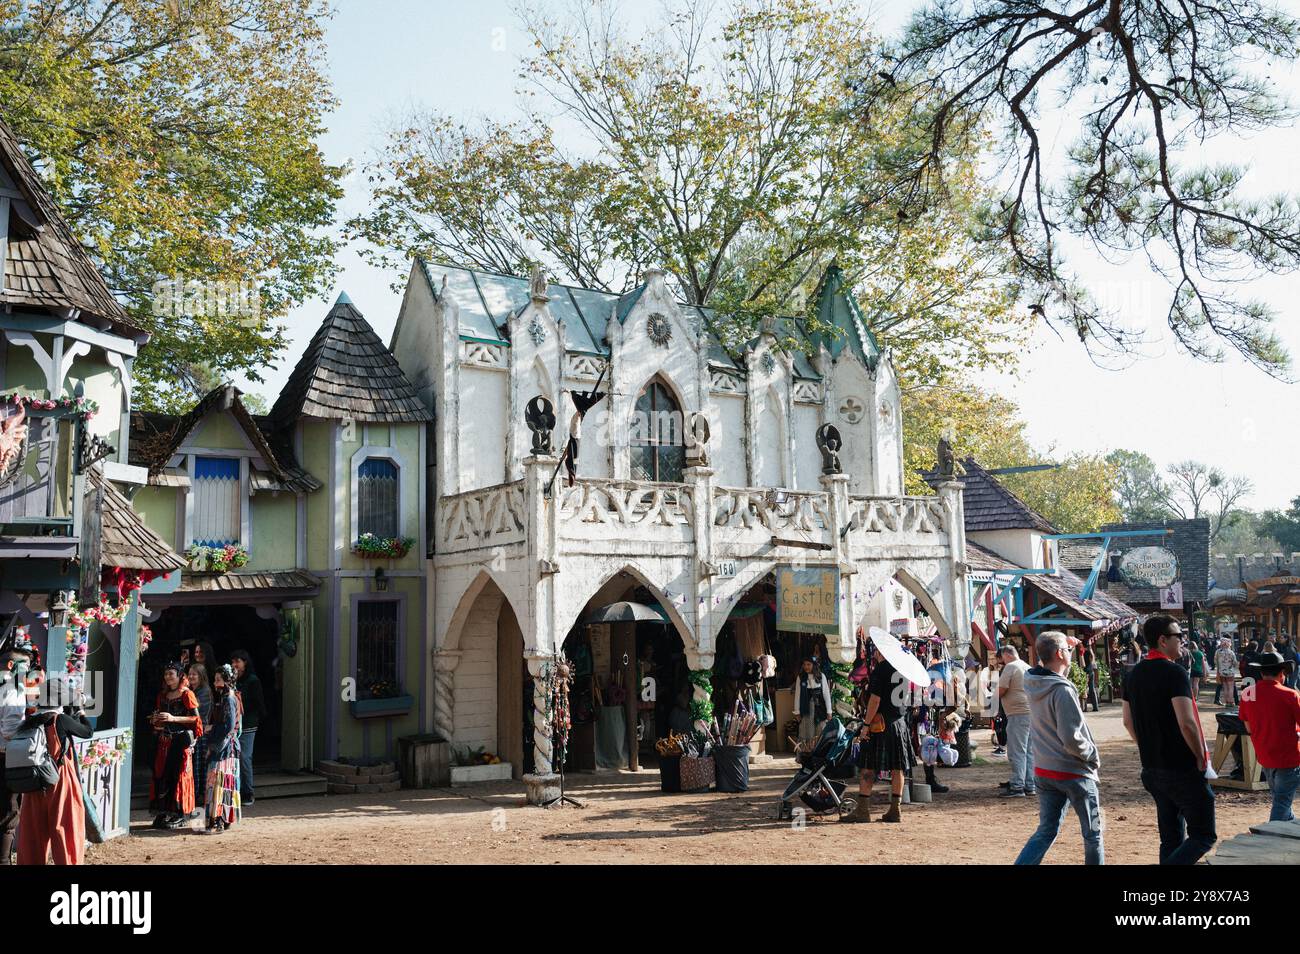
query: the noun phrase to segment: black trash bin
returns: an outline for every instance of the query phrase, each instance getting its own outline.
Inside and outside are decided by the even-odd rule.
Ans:
[[[749,791],[749,761],[750,750],[748,745],[742,746],[714,746],[713,755],[715,763],[715,787],[717,792],[739,793]]]
[[[681,777],[680,773],[681,755],[671,755],[659,757],[659,766],[661,777],[661,791],[668,793],[681,793]]]

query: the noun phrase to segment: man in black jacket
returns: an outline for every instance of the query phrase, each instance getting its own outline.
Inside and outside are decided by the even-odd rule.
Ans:
[[[261,719],[266,713],[266,705],[261,681],[254,672],[250,655],[244,650],[237,650],[232,654],[231,663],[237,677],[236,687],[240,693],[243,707],[243,720],[240,738],[240,782],[241,808],[254,805],[253,756],[256,733]]]

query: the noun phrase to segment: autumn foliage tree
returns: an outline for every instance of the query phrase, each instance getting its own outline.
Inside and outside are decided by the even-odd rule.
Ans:
[[[322,70],[322,19],[329,13],[322,0],[0,0],[0,111],[27,148],[64,214],[138,324],[154,334],[135,364],[137,403],[149,408],[190,403],[199,376],[244,374],[256,381],[285,343],[280,317],[330,280],[336,241],[329,233],[342,170],[326,164],[315,142],[333,98]],[[156,282],[178,278],[183,282],[256,283],[258,307],[192,314],[153,307]]]
[[[941,434],[948,438],[959,461],[971,456],[983,467],[992,469],[1052,464],[1059,466],[1030,472],[999,475],[997,479],[1062,532],[1091,532],[1103,524],[1121,519],[1115,500],[1115,470],[1102,455],[1076,454],[1055,460],[1051,447],[1044,452],[1034,448],[1025,434],[1026,424],[1012,400],[969,386],[914,389],[905,393],[903,401],[905,481],[910,492],[929,492],[919,473],[935,467],[935,448]]]
[[[745,0],[721,15],[707,5],[676,3],[651,30],[629,34],[613,4],[575,4],[568,16],[552,17],[540,7],[521,14],[533,51],[521,66],[522,99],[531,109],[517,118],[479,122],[417,109],[393,130],[368,172],[374,193],[370,208],[350,222],[351,234],[369,244],[375,262],[403,269],[410,256],[517,275],[539,261],[555,280],[617,292],[634,287],[647,264],[665,268],[683,301],[717,308],[725,341],[745,340],[766,314],[801,314],[814,321],[809,297],[832,260],[841,266],[904,381],[928,383],[950,380],[965,370],[1012,361],[1030,318],[1011,314],[998,250],[972,238],[985,196],[977,174],[982,138],[977,130],[951,146],[955,185],[944,203],[922,211],[901,212],[888,168],[916,139],[911,119],[902,106],[863,123],[853,115],[851,77],[876,64],[878,50],[863,19],[843,0]]]

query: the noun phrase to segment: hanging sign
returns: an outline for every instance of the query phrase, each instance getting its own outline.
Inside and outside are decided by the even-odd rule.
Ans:
[[[840,590],[840,576],[837,568],[796,569],[783,567],[777,570],[777,610],[776,629],[781,630],[832,635],[839,632],[838,609]]]
[[[1160,589],[1160,608],[1164,610],[1179,610],[1183,609],[1183,586],[1181,582],[1176,582],[1169,586]]]
[[[1124,552],[1120,560],[1119,571],[1126,583],[1133,587],[1160,588],[1167,587],[1174,583],[1178,576],[1178,564],[1176,555],[1171,551],[1162,547],[1149,546],[1137,548]]]

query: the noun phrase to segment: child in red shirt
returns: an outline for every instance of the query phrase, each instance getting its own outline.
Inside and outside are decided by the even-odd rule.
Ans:
[[[1270,821],[1295,821],[1291,806],[1300,783],[1300,692],[1285,687],[1285,680],[1293,665],[1278,653],[1262,653],[1252,668],[1259,667],[1260,679],[1242,692],[1239,713],[1247,725],[1260,765],[1264,768],[1273,797]]]

